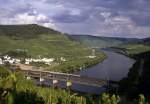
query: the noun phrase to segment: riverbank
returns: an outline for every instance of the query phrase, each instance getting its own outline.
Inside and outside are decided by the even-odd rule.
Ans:
[[[41,66],[43,70],[48,71],[60,72],[67,73],[75,73],[85,69],[93,66],[99,63],[102,63],[107,57],[104,52],[96,52],[95,56],[93,57],[94,56],[81,57],[73,58],[69,60],[60,62],[55,62],[54,64],[56,65],[46,65],[42,63],[33,63],[30,65],[37,67],[37,68],[41,68]]]
[[[22,69],[26,70],[27,69],[35,70],[48,71],[58,72],[69,73],[73,73],[81,70],[92,66],[102,62],[106,57],[106,55],[102,52],[94,52],[94,54],[90,55],[84,55],[84,56],[79,54],[78,56],[74,56],[69,58],[60,57],[62,58],[29,58],[21,57],[17,57],[6,55],[0,57],[0,65],[15,65],[21,68]]]

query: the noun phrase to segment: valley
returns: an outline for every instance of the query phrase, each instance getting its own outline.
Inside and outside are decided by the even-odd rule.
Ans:
[[[150,104],[150,0],[0,0],[0,104]]]
[[[71,35],[70,37],[75,40],[78,41],[83,44],[93,48],[98,48],[110,50],[120,53],[125,54],[123,55],[131,56],[135,54],[137,54],[148,51],[150,50],[150,47],[149,42],[150,42],[149,38],[140,39],[134,38],[128,38],[112,37],[102,37],[98,36],[82,35]]]
[[[44,27],[33,24],[29,25],[16,25],[8,26],[6,25],[0,26],[0,49],[1,57],[7,56],[8,55],[10,61],[8,62],[12,62],[12,60],[19,60],[19,62],[21,62],[35,66],[40,67],[44,67],[45,70],[53,71],[66,72],[73,72],[81,69],[98,63],[104,60],[106,56],[101,52],[94,52],[93,54],[93,50],[75,41],[68,39],[70,38],[66,35],[61,33]],[[48,63],[45,63],[44,60],[49,60],[47,59],[52,59],[52,61]],[[94,57],[90,57],[94,55]]]

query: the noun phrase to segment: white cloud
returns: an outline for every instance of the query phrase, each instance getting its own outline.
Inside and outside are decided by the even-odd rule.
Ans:
[[[117,25],[130,25],[128,24],[133,25],[134,25],[134,23],[129,17],[121,16],[117,16],[113,17],[108,17],[104,19],[106,19],[105,22],[106,24]]]
[[[70,15],[80,15],[81,13],[80,9],[72,9],[70,13]]]
[[[137,26],[135,22],[131,20],[131,18],[124,16],[117,16],[111,17],[111,16],[107,18],[106,17],[107,21],[97,21],[94,17],[90,19],[83,23],[62,24],[62,26],[60,23],[59,29],[64,32],[68,32],[72,34],[88,34],[98,36],[106,36],[123,37],[128,37],[133,38],[137,37],[138,38],[142,38],[149,37],[150,35],[149,36],[150,31],[150,27],[141,26]],[[65,29],[64,27],[65,25]],[[73,30],[75,31],[72,31]]]
[[[36,17],[36,21],[43,21],[48,20],[48,17],[46,15],[40,14]]]
[[[43,26],[54,29],[56,30],[57,28],[55,24],[48,22],[50,23],[46,23],[40,24]]]
[[[18,14],[16,15],[12,18],[1,18],[0,20],[0,24],[38,24],[51,28],[56,29],[56,26],[51,19],[46,16],[47,15],[41,14],[37,14],[36,12],[36,15],[31,15],[28,13],[24,13],[22,14]]]
[[[16,15],[14,19],[17,19],[18,21],[18,23],[27,24],[34,23],[38,20],[36,19],[40,16],[29,15],[28,13],[23,13],[25,14],[20,14]]]
[[[112,15],[111,14],[110,12],[104,12],[106,11],[102,12],[99,14],[105,18],[107,18]]]

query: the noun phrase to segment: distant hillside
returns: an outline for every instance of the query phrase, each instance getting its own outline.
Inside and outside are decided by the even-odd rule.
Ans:
[[[123,38],[109,37],[100,37],[96,36],[84,35],[71,35],[70,37],[75,40],[80,42],[91,47],[98,47],[102,48],[109,47],[118,46],[122,44],[136,42],[136,43],[140,42],[140,40],[132,38]]]
[[[0,52],[1,56],[6,54],[11,55],[14,57],[29,57],[38,58],[40,57],[55,58],[55,61],[49,69],[57,71],[70,72],[74,70],[81,69],[79,68],[83,66],[86,67],[95,64],[103,60],[104,58],[104,54],[100,53],[94,53],[98,56],[95,58],[91,59],[86,56],[88,56],[92,55],[92,49],[80,44],[81,43],[72,40],[66,35],[54,30],[37,25],[33,24],[29,25],[0,25]],[[61,62],[60,59],[61,57],[65,58],[66,62]]]
[[[110,37],[100,37],[96,36],[84,35],[71,35],[70,37],[75,40],[80,42],[90,47],[95,48],[103,48],[111,50],[117,52],[122,53],[127,55],[131,55],[131,56],[135,54],[142,53],[140,52],[145,52],[150,50],[150,38],[141,39],[131,38],[126,38]]]
[[[134,56],[135,54],[139,54],[145,52],[150,51],[150,38],[146,38],[144,39],[139,39],[140,42],[136,43],[138,42],[127,43],[117,46],[116,46],[112,48],[117,48],[123,50],[121,51],[125,51],[123,52],[130,56]]]

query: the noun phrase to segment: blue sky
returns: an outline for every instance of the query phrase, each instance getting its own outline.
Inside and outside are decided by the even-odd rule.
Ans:
[[[150,37],[150,0],[0,0],[0,24],[31,24],[35,23],[38,24],[58,30],[62,32],[66,32],[72,34],[86,34],[100,36],[108,36],[123,37],[127,37],[134,38],[132,37],[141,38]]]

